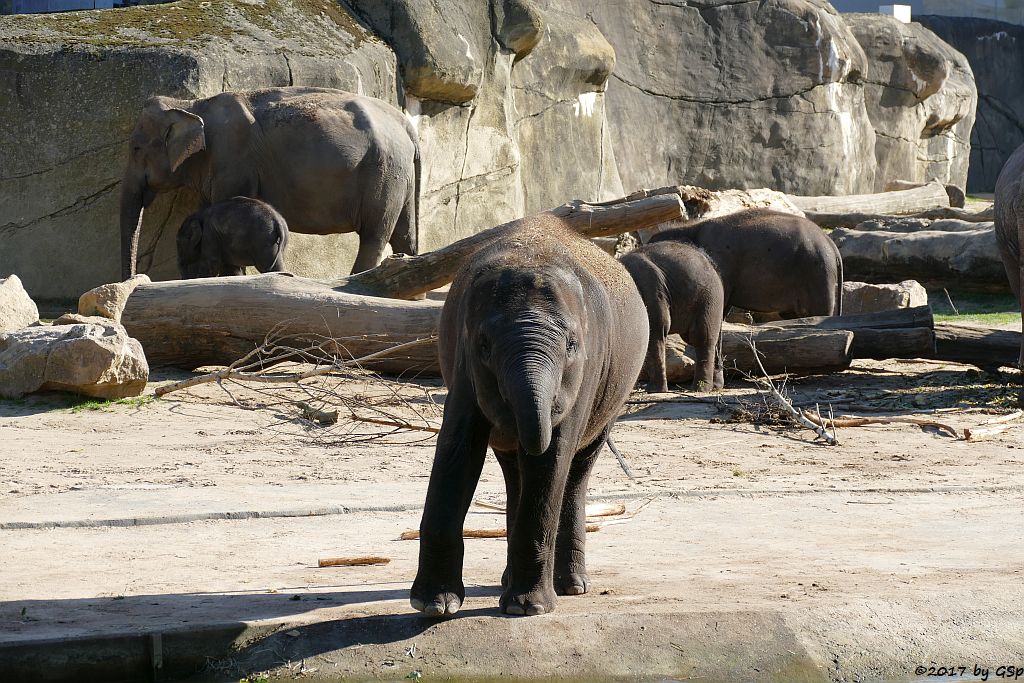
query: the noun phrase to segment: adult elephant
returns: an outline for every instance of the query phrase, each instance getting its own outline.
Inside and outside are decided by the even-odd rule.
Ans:
[[[1024,243],[1024,145],[1021,145],[1010,157],[1001,170],[996,182],[994,201],[995,230],[1001,258],[1014,296],[1021,304],[1024,258],[1020,248]],[[1024,372],[1024,337],[1022,337],[1021,349],[1018,364]],[[1018,396],[1018,403],[1024,406],[1024,384],[1022,384]],[[1024,321],[1024,309],[1022,309],[1022,321]]]
[[[401,111],[383,101],[338,90],[300,87],[285,87],[246,92],[226,92],[207,99],[189,100],[155,97],[148,99],[130,139],[129,159],[123,180],[120,217],[123,278],[134,275],[142,213],[157,194],[184,186],[199,192],[203,208],[239,195],[266,201],[284,216],[292,232],[311,234],[358,233],[359,247],[353,273],[379,264],[388,242],[396,253],[417,254],[417,207],[420,173],[420,157],[416,131]]]

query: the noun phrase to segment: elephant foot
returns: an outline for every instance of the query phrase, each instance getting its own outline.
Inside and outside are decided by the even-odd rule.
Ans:
[[[663,393],[668,393],[669,390],[667,382],[665,382],[660,384],[648,382],[646,386],[646,390],[648,394]]]
[[[590,579],[588,574],[583,570],[578,572],[572,572],[561,575],[555,576],[555,590],[558,595],[581,595],[590,591]]]
[[[531,616],[546,614],[554,611],[556,601],[554,593],[550,588],[544,589],[536,589],[528,591],[520,591],[510,587],[505,590],[499,602],[501,612],[508,615]]]
[[[459,581],[456,586],[451,583],[435,583],[431,586],[429,582],[416,580],[410,592],[410,604],[416,610],[430,616],[436,617],[453,615],[457,613],[463,604],[465,593],[464,585]]]

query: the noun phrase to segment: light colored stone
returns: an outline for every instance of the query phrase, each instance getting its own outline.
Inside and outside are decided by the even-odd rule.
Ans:
[[[131,293],[141,284],[147,284],[151,282],[150,278],[145,274],[141,274],[122,282],[102,285],[82,294],[79,300],[78,311],[81,316],[98,316],[119,322],[124,308]]]
[[[17,275],[13,274],[6,278],[0,279],[0,332],[7,332],[17,330],[31,325],[39,320],[38,308],[25,290],[20,279]]]
[[[974,125],[978,96],[973,73],[966,57],[919,23],[904,24],[893,17],[875,14],[844,14],[845,20],[867,55],[867,72],[863,74],[864,94],[868,115],[875,132],[875,154],[876,160],[875,191],[883,191],[892,180],[926,182],[937,178],[943,184],[964,188],[967,182],[971,131]]]
[[[96,318],[104,324],[74,324],[32,327],[0,335],[0,397],[17,398],[32,392],[49,390],[64,391],[106,399],[117,399],[138,395],[144,390],[148,380],[149,368],[141,346],[117,322]]]
[[[879,312],[928,305],[927,290],[915,280],[906,280],[897,284],[874,284],[852,281],[843,282],[843,315]]]

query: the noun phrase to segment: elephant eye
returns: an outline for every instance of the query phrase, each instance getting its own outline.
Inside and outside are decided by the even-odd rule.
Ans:
[[[480,352],[484,357],[490,354],[491,348],[491,344],[489,338],[485,336],[482,336],[479,341],[479,348]]]
[[[575,337],[569,337],[566,342],[566,352],[570,357],[576,353],[578,349],[578,339]]]

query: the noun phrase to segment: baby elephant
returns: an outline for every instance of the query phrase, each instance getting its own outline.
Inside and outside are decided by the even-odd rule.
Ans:
[[[725,297],[720,276],[707,255],[697,247],[687,243],[666,241],[646,245],[622,257],[621,261],[634,280],[646,306],[649,321],[650,335],[644,367],[648,392],[667,392],[665,345],[667,334],[678,333],[686,343],[694,346],[697,354],[697,366],[694,373],[693,388],[698,391],[722,388],[724,382],[721,349],[721,333]]]
[[[591,587],[585,563],[585,500],[589,473],[639,373],[648,334],[643,302],[628,274],[619,263],[570,229],[558,217],[533,217],[471,258],[456,276],[442,310],[438,335],[439,360],[448,391],[420,528],[419,569],[409,597],[414,608],[434,617],[458,612],[466,595],[463,580],[463,525],[490,445],[504,474],[507,496],[508,555],[499,604],[504,614],[535,615],[553,611],[557,595],[580,595]]]
[[[233,197],[190,215],[182,224],[177,235],[177,253],[179,270],[183,279],[229,275],[243,275],[246,266],[255,266],[261,273],[285,271],[284,254],[288,240],[288,229],[285,220],[273,207],[262,201],[245,197]]]
[[[649,243],[674,242],[691,244],[701,248],[713,262],[721,278],[725,296],[725,304],[756,312],[778,312],[785,318],[841,314],[843,272],[841,256],[834,242],[815,224],[806,218],[766,209],[752,209],[724,216],[701,220],[654,235]]]

